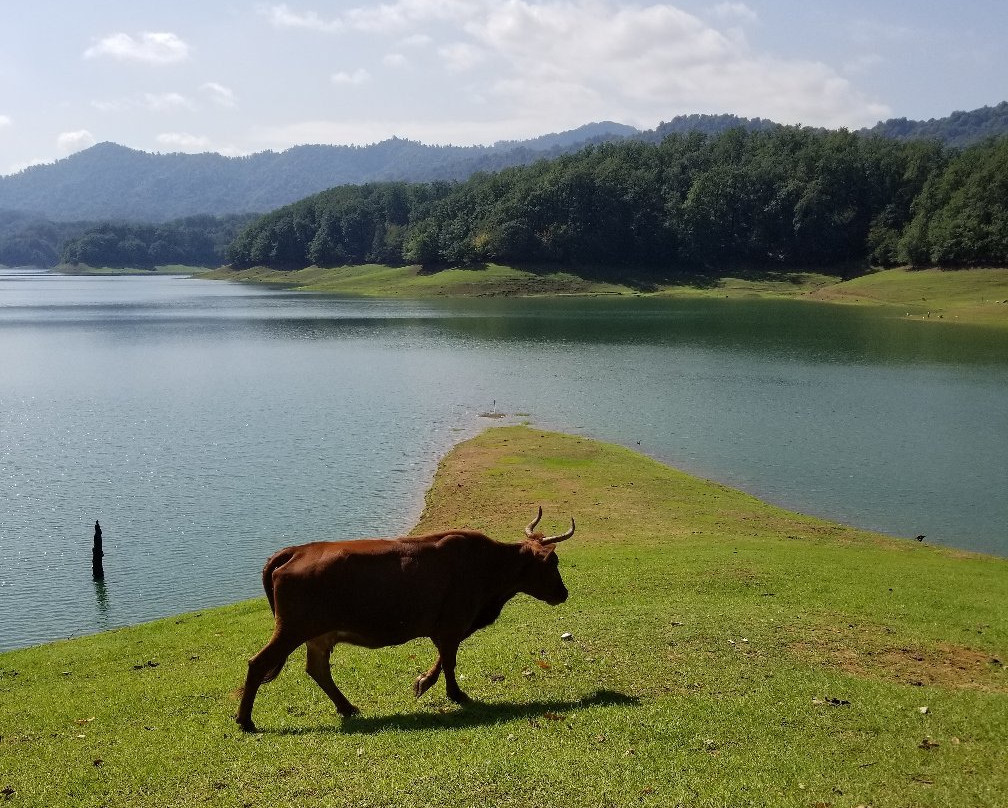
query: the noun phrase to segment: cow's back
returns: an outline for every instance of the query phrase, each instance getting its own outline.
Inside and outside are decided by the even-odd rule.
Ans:
[[[341,542],[320,542],[286,548],[273,556],[282,562],[272,572],[273,597],[278,627],[307,638],[330,633],[334,640],[372,647],[400,644],[416,637],[428,636],[452,623],[467,621],[467,614],[477,608],[486,588],[485,577],[500,565],[496,557],[500,545],[482,534],[465,530],[399,539],[376,539]]]

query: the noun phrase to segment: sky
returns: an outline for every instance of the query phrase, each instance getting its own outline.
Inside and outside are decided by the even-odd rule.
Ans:
[[[632,2],[613,0],[389,0],[383,3],[329,0],[91,0],[87,2],[0,0],[0,175],[55,161],[103,140],[150,152],[211,152],[239,155],[309,143],[368,144],[394,136],[434,144],[487,144],[571,129],[592,121],[613,120],[647,130],[678,115],[730,113],[793,124],[857,128],[892,117],[926,119],[1008,100],[1008,3],[1003,0],[783,0]]]

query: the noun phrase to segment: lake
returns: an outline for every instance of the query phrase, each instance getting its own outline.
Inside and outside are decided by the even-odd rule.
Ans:
[[[69,277],[28,269],[0,269],[0,649],[19,647],[262,595],[259,574],[266,556],[283,545],[311,540],[399,534],[414,525],[438,460],[454,443],[496,422],[479,416],[494,408],[516,421],[622,443],[685,470],[726,483],[792,509],[902,536],[927,535],[927,541],[1008,556],[1008,332],[906,319],[890,312],[782,301],[611,299],[401,301],[338,298],[179,277]],[[91,580],[90,547],[96,518],[104,528],[106,582],[98,586]]]

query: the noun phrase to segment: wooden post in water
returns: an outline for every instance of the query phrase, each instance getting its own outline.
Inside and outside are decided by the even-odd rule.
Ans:
[[[104,572],[102,559],[104,555],[102,545],[102,531],[99,522],[95,521],[94,536],[92,554],[92,567],[93,577],[96,581],[100,581],[104,579]]]

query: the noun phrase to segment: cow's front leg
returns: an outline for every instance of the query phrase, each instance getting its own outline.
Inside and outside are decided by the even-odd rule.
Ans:
[[[440,655],[440,659],[444,673],[446,684],[446,693],[449,699],[458,704],[469,704],[472,700],[458,686],[455,673],[457,652],[459,644],[457,640],[437,642]]]
[[[437,680],[440,675],[442,668],[442,659],[439,653],[438,658],[430,670],[420,676],[415,680],[413,688],[415,697],[419,699]]]

